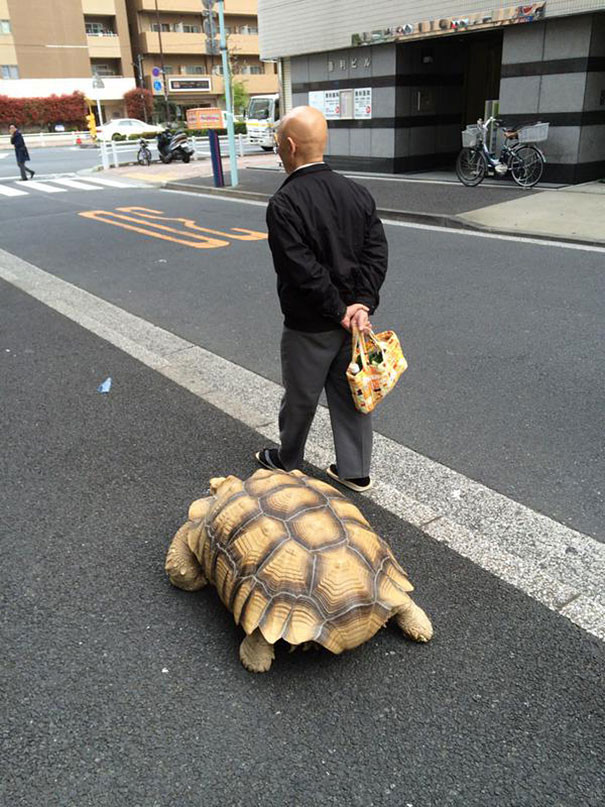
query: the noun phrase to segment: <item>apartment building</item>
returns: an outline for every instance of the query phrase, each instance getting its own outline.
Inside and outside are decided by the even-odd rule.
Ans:
[[[508,0],[376,0],[371,3],[346,0],[306,0],[302,2],[259,0],[260,56],[281,61],[283,106],[309,103],[320,108],[329,120],[328,156],[333,167],[369,171],[401,172],[453,165],[461,145],[460,130],[497,104],[500,116],[513,125],[540,120],[550,122],[549,138],[543,145],[547,160],[545,180],[578,183],[605,175],[605,0],[540,0],[521,5]]]
[[[92,100],[100,100],[105,119],[124,115],[123,94],[136,86],[133,69],[125,0],[61,0],[55,3],[44,0],[0,0],[0,94],[12,97],[46,97],[53,94],[68,94],[79,90]],[[104,88],[93,88],[94,75],[103,77]]]
[[[165,86],[173,112],[181,117],[189,107],[220,106],[224,88],[220,55],[209,53],[204,23],[202,0],[127,0],[132,45],[135,60],[140,60],[143,84],[160,100],[164,95],[164,85],[161,70],[165,70]],[[278,89],[278,77],[275,63],[260,61],[257,22],[257,0],[225,0],[224,6],[228,48],[235,77],[243,83],[250,95],[276,93]]]

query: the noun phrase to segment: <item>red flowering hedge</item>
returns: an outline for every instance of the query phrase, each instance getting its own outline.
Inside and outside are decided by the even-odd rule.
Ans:
[[[80,92],[75,92],[69,95],[52,95],[48,97],[14,98],[0,95],[0,126],[5,127],[12,123],[20,127],[35,127],[43,129],[58,123],[84,130],[86,124],[85,117],[88,112],[85,96]]]
[[[145,120],[145,110],[147,113],[147,118],[150,120],[153,112],[153,95],[150,90],[142,88],[138,88],[126,92],[123,97],[126,105],[126,113],[127,117],[134,118],[141,120]]]

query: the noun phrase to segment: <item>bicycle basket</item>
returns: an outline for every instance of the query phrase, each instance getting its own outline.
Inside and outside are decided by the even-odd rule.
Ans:
[[[525,126],[518,130],[518,140],[522,143],[535,143],[547,140],[549,127],[549,123],[544,123],[540,122],[530,126]]]
[[[477,125],[469,125],[461,133],[462,137],[462,143],[463,147],[468,147],[472,148],[476,146],[479,138],[480,130]]]

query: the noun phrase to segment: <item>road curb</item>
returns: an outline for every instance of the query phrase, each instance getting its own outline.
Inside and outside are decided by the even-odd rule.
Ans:
[[[571,236],[547,234],[533,231],[523,231],[492,227],[468,221],[457,215],[443,214],[438,214],[416,211],[397,210],[385,208],[377,208],[377,212],[380,218],[466,231],[470,231],[492,235],[503,235],[515,237],[522,239],[537,239],[586,246],[605,248],[605,240],[584,239]],[[182,182],[169,182],[161,185],[160,189],[183,191],[193,193],[217,195],[223,197],[254,201],[267,202],[271,195],[259,192],[254,192],[189,184]]]

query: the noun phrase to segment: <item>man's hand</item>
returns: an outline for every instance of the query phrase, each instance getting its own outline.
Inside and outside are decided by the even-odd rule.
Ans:
[[[355,303],[347,307],[345,314],[340,323],[342,327],[347,330],[351,330],[352,319],[358,312],[363,311],[365,314],[367,320],[367,313],[369,309],[365,304]]]
[[[350,323],[351,328],[355,328],[362,333],[367,334],[372,330],[372,326],[369,320],[367,310],[363,309],[359,309],[353,316]]]

